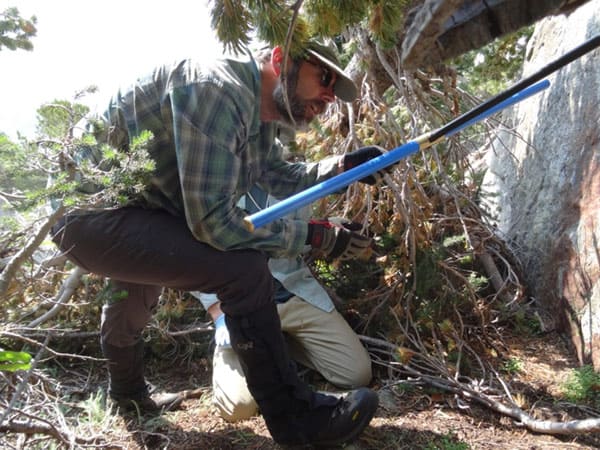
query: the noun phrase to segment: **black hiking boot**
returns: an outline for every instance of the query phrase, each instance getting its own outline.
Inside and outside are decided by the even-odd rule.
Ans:
[[[257,403],[272,437],[280,445],[291,446],[310,445],[323,447],[343,444],[356,438],[370,422],[378,406],[378,398],[376,393],[366,388],[358,389],[343,395],[320,393],[315,392],[298,377],[295,364],[288,355],[275,305],[271,303],[256,311],[237,318],[226,315],[227,326],[229,330],[233,349],[239,357],[249,389]]]
[[[273,438],[277,443],[288,449],[295,449],[319,447],[334,447],[349,443],[356,439],[369,424],[378,406],[378,397],[375,392],[367,388],[361,388],[347,393],[338,398],[338,403],[334,406],[322,406],[307,412],[276,417],[264,417]],[[337,396],[332,394],[327,397]]]
[[[134,395],[109,393],[110,397],[114,404],[123,412],[134,412],[151,414],[155,414],[178,409],[183,401],[188,397],[185,392],[159,392],[149,385],[145,392]]]
[[[176,409],[180,406],[183,400],[189,396],[187,391],[172,393],[158,392],[155,387],[146,382],[144,376],[143,341],[140,341],[133,346],[127,347],[117,347],[102,341],[101,344],[104,356],[108,359],[109,383],[109,396],[113,401],[123,412],[136,411],[143,413],[158,413],[164,411]]]

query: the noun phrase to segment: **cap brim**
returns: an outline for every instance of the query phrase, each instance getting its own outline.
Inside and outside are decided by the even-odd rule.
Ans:
[[[327,67],[336,73],[337,75],[336,81],[334,85],[334,92],[337,97],[346,102],[351,102],[356,98],[358,94],[356,86],[354,83],[345,73],[340,67],[314,50],[308,49],[307,52],[312,56],[318,59],[320,63]]]

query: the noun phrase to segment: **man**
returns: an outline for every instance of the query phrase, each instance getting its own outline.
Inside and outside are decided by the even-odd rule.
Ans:
[[[213,293],[220,298],[233,348],[240,359],[247,383],[274,440],[283,445],[337,445],[355,438],[369,423],[378,405],[377,394],[363,387],[341,396],[316,393],[300,380],[287,351],[273,297],[274,286],[267,262],[269,257],[296,257],[308,246],[332,258],[368,246],[368,240],[356,233],[322,222],[281,219],[250,233],[243,224],[244,211],[236,206],[238,201],[256,182],[277,198],[283,198],[382,154],[380,149],[369,147],[311,164],[285,162],[274,137],[279,122],[302,126],[320,114],[336,96],[347,102],[356,97],[356,87],[340,68],[334,53],[326,47],[312,42],[302,56],[287,59],[280,46],[244,61],[222,60],[210,64],[189,60],[158,68],[112,99],[104,116],[107,143],[126,153],[133,139],[148,130],[153,136],[148,152],[156,167],[140,198],[131,199],[129,206],[77,212],[64,218],[53,230],[53,239],[72,261],[89,271],[111,278],[116,300],[102,308],[101,345],[109,364],[109,394],[121,404],[132,401],[148,409],[165,403],[151,395],[143,375],[142,333],[156,305],[161,287]]]
[[[337,312],[331,299],[325,290],[313,276],[301,257],[293,258],[275,258],[269,260],[269,267],[274,278],[276,287],[274,298],[292,360],[319,372],[326,380],[341,388],[354,388],[368,385],[372,376],[370,357],[357,336],[342,316]],[[258,412],[258,407],[247,387],[239,359],[231,347],[229,335],[217,295],[195,292],[191,293],[199,299],[215,324],[215,344],[212,379],[214,405],[225,420],[232,422],[249,418]],[[249,213],[253,213],[276,202],[256,185],[241,199],[239,206]],[[294,218],[307,217],[308,207],[295,213]]]

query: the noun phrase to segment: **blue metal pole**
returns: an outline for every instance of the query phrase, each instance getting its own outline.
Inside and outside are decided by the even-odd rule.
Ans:
[[[433,141],[428,138],[437,132],[429,133],[389,151],[382,155],[340,174],[291,196],[267,208],[248,216],[244,220],[247,227],[250,231],[263,226],[319,199],[325,196],[338,191],[352,183],[381,170],[422,149],[427,148],[460,131],[471,124],[478,122],[503,109],[527,98],[547,88],[550,84],[548,80],[543,80],[516,93],[505,100],[482,112],[470,120],[453,129],[448,131],[442,136]]]

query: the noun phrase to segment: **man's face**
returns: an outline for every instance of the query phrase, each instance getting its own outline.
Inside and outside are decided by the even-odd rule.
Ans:
[[[304,127],[318,115],[325,111],[327,104],[335,100],[333,89],[336,79],[336,73],[316,61],[300,59],[293,62],[286,79],[289,108],[293,120],[290,119],[285,99],[285,92],[282,82],[278,83],[273,93],[273,98],[282,119],[289,126],[300,128]]]

